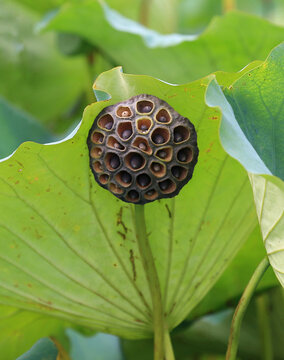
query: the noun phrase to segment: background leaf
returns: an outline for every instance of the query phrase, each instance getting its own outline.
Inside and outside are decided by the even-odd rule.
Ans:
[[[74,58],[68,60],[60,55],[55,47],[53,34],[40,35],[35,33],[34,26],[38,22],[39,16],[16,3],[6,0],[2,0],[0,4],[0,20],[1,24],[0,35],[0,63],[1,73],[0,94],[8,100],[43,122],[48,123],[50,128],[59,120],[62,120],[61,129],[65,129],[69,127],[73,119],[71,115],[74,104],[80,102],[80,98],[89,84],[86,65],[84,59]],[[79,103],[79,114],[82,110]]]
[[[221,139],[225,149],[231,155],[239,160],[248,171],[253,189],[256,207],[266,249],[272,266],[280,282],[284,286],[284,262],[283,258],[284,250],[284,222],[283,211],[284,207],[283,158],[284,149],[282,140],[284,132],[283,124],[284,112],[282,92],[284,82],[283,71],[283,63],[284,43],[275,48],[265,62],[260,66],[244,75],[225,91],[226,99],[215,84],[210,85],[207,96],[207,101],[210,105],[221,106],[224,118],[221,129]],[[230,105],[225,102],[229,101]]]
[[[27,141],[36,141],[40,143],[45,143],[54,141],[55,137],[42,126],[34,119],[27,114],[19,110],[10,104],[0,97],[0,125],[1,129],[0,138],[0,158],[7,156],[13,152],[22,142]]]
[[[110,24],[112,10],[104,5],[104,12],[98,2],[86,0],[79,3],[66,3],[47,25],[47,29],[77,34],[85,38],[96,46],[111,59],[114,64],[122,65],[126,72],[148,74],[175,83],[183,83],[194,80],[218,70],[227,71],[238,71],[253,60],[264,60],[270,50],[283,40],[284,29],[271,24],[261,19],[245,14],[234,12],[222,17],[214,18],[206,30],[194,41],[185,41],[177,45],[173,42],[172,46],[149,48],[145,43],[164,43],[169,39],[145,28],[141,28],[141,25],[133,23],[122,31],[114,30],[123,27],[125,20],[117,15],[114,24]],[[139,31],[140,35],[135,35]]]

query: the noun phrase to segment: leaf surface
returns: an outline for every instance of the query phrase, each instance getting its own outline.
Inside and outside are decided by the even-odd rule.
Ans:
[[[254,194],[255,203],[264,242],[270,262],[281,284],[284,285],[284,175],[284,165],[283,161],[284,151],[283,141],[284,131],[283,122],[284,118],[283,93],[284,80],[283,71],[284,43],[274,49],[264,63],[236,80],[229,88],[224,90],[225,97],[216,83],[212,82],[208,88],[207,99],[208,104],[221,107],[223,114],[223,119],[220,133],[223,146],[230,155],[239,160],[248,171]]]

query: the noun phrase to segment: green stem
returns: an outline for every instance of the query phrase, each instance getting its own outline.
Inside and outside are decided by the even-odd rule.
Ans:
[[[89,77],[88,82],[88,86],[86,90],[87,100],[88,104],[93,103],[95,100],[94,94],[92,90],[93,84],[95,79],[94,78],[93,68],[95,59],[95,52],[93,52],[86,55],[86,60],[88,75]]]
[[[148,26],[149,18],[149,14],[150,10],[151,0],[141,0],[140,11],[139,18],[139,22],[143,25],[147,27]]]
[[[154,260],[148,239],[146,229],[144,210],[144,205],[135,205],[135,214],[136,234],[140,255],[147,278],[152,300],[154,335],[154,360],[174,360],[174,355],[172,350],[171,343],[164,317],[162,300],[159,280]]]
[[[240,334],[240,330],[243,318],[246,310],[256,288],[260,280],[265,272],[269,266],[269,262],[266,256],[260,263],[253,274],[249,282],[244,291],[236,309],[232,320],[229,341],[226,356],[226,360],[235,360],[237,353]]]
[[[175,360],[174,352],[172,346],[171,339],[168,331],[166,329],[165,334],[165,359],[168,360]]]
[[[269,300],[267,294],[263,294],[259,296],[258,296],[256,300],[258,318],[261,337],[262,351],[262,359],[265,360],[273,360],[273,350],[271,334],[271,328],[269,315],[268,308],[269,305],[268,300]]]

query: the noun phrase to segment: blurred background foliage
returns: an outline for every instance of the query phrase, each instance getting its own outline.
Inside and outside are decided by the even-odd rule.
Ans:
[[[201,0],[197,1],[185,0],[111,0],[106,3],[121,14],[163,34],[174,32],[186,34],[198,34],[205,31],[203,38],[193,43],[185,43],[165,49],[161,48],[149,49],[139,37],[123,32],[119,32],[109,24],[99,3],[95,0],[47,0],[43,1],[23,0],[0,0],[0,66],[1,72],[0,95],[38,119],[54,132],[61,133],[67,130],[74,121],[78,121],[85,106],[94,100],[90,85],[98,74],[115,66],[122,65],[125,71],[148,74],[179,83],[197,79],[217,70],[230,71],[238,71],[249,62],[255,60],[263,60],[271,49],[283,39],[283,33],[277,28],[253,18],[248,18],[246,23],[239,17],[220,18],[231,8],[252,14],[259,15],[278,25],[283,18],[284,0],[265,0],[241,1]],[[49,27],[60,31],[39,31],[38,23],[44,18],[47,22],[55,16]],[[231,57],[225,58],[220,53],[228,51]],[[238,40],[243,43],[240,48],[236,48]],[[234,59],[230,54],[234,54],[241,59]],[[138,43],[135,49],[131,46],[134,42]],[[76,22],[70,20],[76,14]],[[82,17],[90,10],[87,18]],[[60,11],[57,21],[56,11]],[[241,33],[245,39],[239,39]],[[79,7],[81,12],[75,12]],[[210,22],[209,29],[205,30]]]
[[[215,71],[238,71],[251,61],[265,59],[271,49],[283,40],[284,0],[126,0],[107,0],[108,8],[95,0],[0,0],[0,157],[8,156],[22,141],[31,140],[43,143],[61,139],[79,123],[83,109],[96,99],[91,89],[94,79],[102,72],[116,66],[121,66],[128,72],[153,75],[167,81],[182,83],[197,79]],[[257,228],[254,234],[247,242],[211,291],[183,323],[174,332],[173,339],[177,360],[187,360],[224,359],[231,318],[239,297],[253,271],[265,253]],[[72,326],[67,323],[23,310],[0,306],[0,350],[6,348],[7,359],[14,359],[27,350],[41,337],[51,336],[70,352],[69,357],[73,360],[110,360],[150,359],[152,355],[152,341],[126,341],[110,335],[94,334],[88,330]],[[271,340],[274,351],[273,359],[279,360],[284,359],[283,334],[284,312],[284,295],[270,269],[259,284],[259,291],[246,315],[241,337],[240,352],[241,359],[262,359],[262,324],[272,329]],[[177,42],[169,40],[168,47],[160,43],[166,39],[159,34],[172,34],[196,35],[196,39]],[[24,356],[20,359],[32,359],[31,355]],[[63,350],[62,359],[69,359]]]

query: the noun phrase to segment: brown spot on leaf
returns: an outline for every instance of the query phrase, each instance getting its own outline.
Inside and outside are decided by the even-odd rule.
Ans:
[[[169,218],[172,218],[172,214],[169,208],[168,204],[165,204],[166,210],[167,208]]]
[[[134,319],[134,321],[139,323],[143,323],[144,322],[139,319]]]
[[[119,231],[116,232],[123,238],[124,241],[126,239],[126,235],[123,233]]]
[[[20,162],[17,160],[15,161],[22,167],[24,167],[24,165]]]
[[[170,315],[174,309],[175,305],[176,307],[176,302],[174,302],[171,307],[170,311],[169,312]]]
[[[129,250],[130,256],[129,258],[132,265],[133,279],[135,282],[136,280],[136,276],[137,276],[136,272],[136,268],[135,263],[134,253],[132,249]]]
[[[211,142],[209,145],[208,149],[204,152],[209,153],[212,149],[214,142]]]
[[[120,207],[120,209],[118,213],[117,214],[117,226],[121,225],[122,226],[125,233],[126,234],[128,230],[128,229],[124,223],[122,219],[123,213],[123,207]]]

